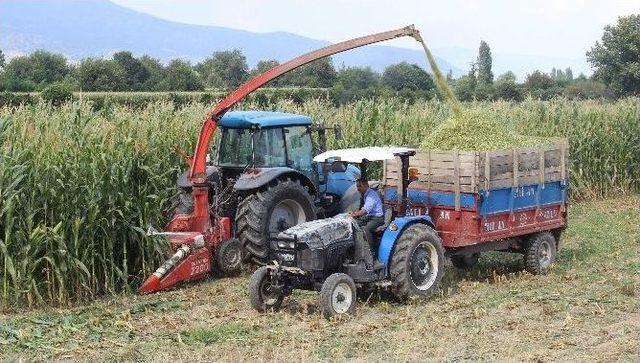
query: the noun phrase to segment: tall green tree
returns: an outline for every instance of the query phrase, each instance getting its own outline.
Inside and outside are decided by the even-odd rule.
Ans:
[[[279,65],[280,64],[277,60],[273,59],[269,60],[262,60],[257,63],[255,68],[250,72],[251,76],[254,76],[265,72]]]
[[[333,86],[337,78],[337,72],[330,57],[326,57],[314,61],[297,69],[285,74],[281,78],[281,84],[291,86],[303,87],[326,88]]]
[[[454,86],[454,92],[457,98],[461,101],[473,101],[475,97],[475,93],[476,85],[475,75],[468,74],[463,76],[459,79],[455,81]]]
[[[522,92],[519,86],[516,81],[516,77],[514,73],[509,71],[498,77],[494,83],[495,91],[495,97],[498,99],[513,101],[520,101],[523,99]]]
[[[248,66],[245,57],[240,50],[235,49],[231,51],[221,51],[215,52],[195,67],[205,85],[210,87],[227,89],[239,86],[248,76]]]
[[[470,68],[467,74],[463,76],[459,79],[454,82],[454,92],[457,98],[461,101],[472,101],[476,98],[477,78],[477,67],[475,62],[470,62]]]
[[[248,78],[254,77],[271,69],[281,64],[275,59],[270,60],[263,60],[258,62],[255,67],[249,74]],[[281,79],[279,78],[269,82],[267,86],[273,87],[278,87],[281,83]]]
[[[560,69],[556,69],[554,66],[551,71],[550,75],[557,85],[561,87],[565,87],[573,81],[573,74],[571,68],[566,68],[566,70],[564,71]]]
[[[127,86],[126,74],[116,61],[96,58],[84,58],[81,62],[76,71],[76,78],[82,91],[118,91],[125,90]]]
[[[585,79],[587,80],[578,80],[567,86],[563,91],[563,96],[572,99],[582,100],[587,99],[612,99],[615,95],[604,83],[594,80]]]
[[[27,56],[22,56],[11,59],[4,67],[4,74],[6,89],[12,91],[28,91],[41,90],[48,85],[57,82],[62,82],[71,70],[64,56],[60,54],[56,54],[42,50],[38,50]]]
[[[573,81],[573,73],[571,68],[569,67],[568,66],[565,70],[565,73],[566,79],[569,83]]]
[[[163,87],[169,90],[182,91],[194,91],[203,89],[203,84],[195,71],[191,66],[189,62],[179,59],[175,59],[170,62],[165,71],[165,78],[163,82]]]
[[[161,62],[157,59],[147,55],[143,55],[139,60],[142,65],[146,70],[148,76],[142,87],[143,90],[152,91],[165,91],[169,89],[162,89],[162,83],[164,79],[165,75],[165,71],[164,67]]]
[[[595,69],[594,77],[604,82],[619,96],[634,95],[640,95],[640,14],[618,17],[617,25],[606,25],[601,41],[596,43],[587,54],[587,59]]]
[[[383,85],[395,91],[407,90],[416,91],[433,91],[435,88],[435,84],[430,74],[416,64],[410,64],[406,62],[402,62],[397,64],[391,65],[385,68],[381,80]]]
[[[476,64],[477,68],[477,80],[479,84],[483,84],[485,85],[493,83],[494,77],[492,70],[492,58],[491,51],[489,45],[485,41],[481,41],[478,55]]]
[[[142,90],[145,82],[146,82],[150,75],[147,69],[146,69],[141,61],[132,56],[131,52],[125,51],[121,51],[113,54],[113,59],[123,70],[125,77],[126,90]]]
[[[537,70],[532,73],[527,75],[523,86],[528,93],[534,98],[544,100],[548,100],[561,93],[562,88],[558,86],[554,80],[549,74]]]
[[[331,91],[335,100],[342,104],[356,99],[369,98],[374,97],[377,93],[378,88],[380,81],[380,75],[374,71],[369,67],[346,67],[338,71],[337,80]]]
[[[342,69],[338,72],[337,81],[336,83],[345,89],[356,90],[375,88],[378,86],[381,77],[369,67],[347,67]]]
[[[0,51],[0,68],[3,68],[5,64],[5,56],[1,49]]]

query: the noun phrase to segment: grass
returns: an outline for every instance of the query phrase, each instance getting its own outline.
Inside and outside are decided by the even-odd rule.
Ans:
[[[173,150],[174,144],[187,151],[193,150],[202,119],[211,105],[195,102],[177,110],[170,102],[152,103],[141,109],[112,105],[96,111],[87,103],[74,102],[55,109],[43,104],[14,108],[0,107],[0,309],[4,311],[30,306],[56,305],[63,306],[105,295],[131,291],[162,261],[165,249],[146,239],[141,232],[149,225],[161,228],[166,221],[177,176],[186,165]],[[623,195],[640,191],[640,99],[631,98],[613,103],[556,101],[548,102],[529,101],[517,104],[502,102],[464,104],[470,112],[480,112],[494,122],[531,137],[567,137],[570,144],[570,174],[571,196],[574,201]],[[246,103],[241,108],[282,110],[310,115],[314,121],[341,125],[345,137],[341,140],[328,139],[331,148],[389,144],[420,146],[437,127],[451,116],[449,104],[436,101],[410,103],[392,100],[363,100],[339,108],[318,100],[300,104],[292,101],[268,102],[265,107],[258,103]]]
[[[495,253],[483,256],[476,268],[466,273],[447,267],[442,296],[428,301],[413,300],[406,304],[398,304],[377,294],[358,304],[356,316],[339,321],[327,321],[320,316],[315,293],[297,293],[286,300],[282,312],[259,315],[249,307],[247,292],[248,271],[240,277],[214,279],[168,292],[149,296],[124,295],[100,300],[89,305],[62,309],[51,308],[0,315],[0,360],[147,360],[232,361],[277,360],[329,361],[338,360],[513,360],[536,361],[564,360],[575,361],[638,361],[640,354],[640,314],[640,196],[573,204],[570,208],[570,225],[563,237],[564,247],[553,270],[546,276],[534,276],[522,271],[521,256]]]

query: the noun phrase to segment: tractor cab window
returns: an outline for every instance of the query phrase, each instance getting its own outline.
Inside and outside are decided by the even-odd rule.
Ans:
[[[307,127],[304,126],[288,127],[285,132],[289,161],[292,168],[305,172],[311,172],[313,169],[313,148],[310,134]]]
[[[267,128],[254,132],[255,160],[255,165],[262,167],[283,167],[287,165],[286,160],[285,148],[283,134],[283,129],[279,128]]]
[[[244,167],[250,164],[253,158],[252,151],[252,130],[246,129],[231,129],[223,128],[218,153],[218,164],[221,166]]]

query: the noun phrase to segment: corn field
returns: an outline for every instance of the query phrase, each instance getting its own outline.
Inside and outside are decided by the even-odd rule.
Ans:
[[[117,105],[96,110],[87,102],[74,102],[55,109],[42,103],[18,108],[0,107],[0,301],[3,310],[46,304],[62,305],[103,295],[130,291],[164,259],[165,248],[145,238],[143,231],[149,225],[161,228],[166,221],[177,175],[185,168],[184,161],[172,150],[175,145],[187,150],[193,149],[201,121],[211,105],[196,103],[177,109],[169,102],[154,103],[136,110]],[[481,108],[525,135],[568,137],[571,146],[570,159],[571,197],[576,200],[640,192],[640,99],[626,99],[614,103],[559,101],[544,102],[530,101],[514,104],[505,102],[464,104],[470,108]],[[440,101],[427,101],[410,104],[388,98],[380,101],[365,100],[336,108],[323,101],[308,101],[302,104],[282,101],[269,106],[274,110],[296,112],[309,115],[317,122],[342,125],[344,139],[328,141],[333,148],[389,144],[418,146],[434,127],[449,116],[450,108]],[[244,104],[243,109],[259,108],[254,104]]]

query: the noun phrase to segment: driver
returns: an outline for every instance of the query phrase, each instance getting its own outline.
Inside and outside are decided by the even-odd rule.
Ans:
[[[384,217],[383,204],[381,199],[377,192],[370,188],[366,178],[362,177],[357,180],[356,186],[361,195],[360,209],[349,212],[349,216],[353,217],[362,228],[366,238],[361,242],[365,245],[360,248],[362,252],[365,263],[368,269],[372,269],[374,266],[372,255],[373,234],[378,227],[384,225]]]

